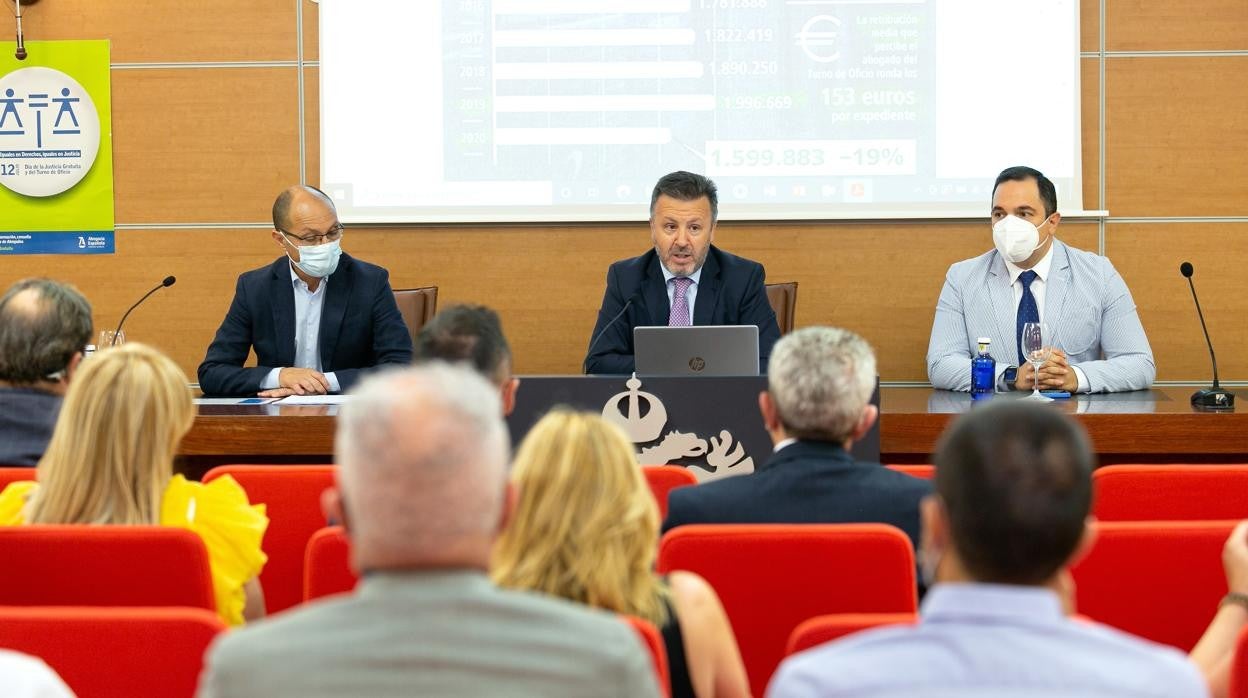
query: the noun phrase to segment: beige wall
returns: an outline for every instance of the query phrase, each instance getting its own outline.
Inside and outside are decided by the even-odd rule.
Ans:
[[[180,280],[128,320],[128,334],[168,350],[191,376],[228,305],[237,273],[266,263],[278,254],[265,231],[268,208],[278,189],[301,178],[317,181],[318,151],[316,5],[306,0],[195,3],[161,0],[118,5],[97,0],[49,0],[27,8],[26,31],[31,39],[111,38],[118,254],[98,257],[4,257],[0,284],[34,273],[72,280],[94,301],[97,326],[113,325],[130,302],[168,273]],[[1084,204],[1111,212],[1107,222],[1066,222],[1060,232],[1066,242],[1110,255],[1135,295],[1164,380],[1201,380],[1207,373],[1207,361],[1190,299],[1176,267],[1184,259],[1195,263],[1210,328],[1219,346],[1223,378],[1248,381],[1248,293],[1242,280],[1248,263],[1248,2],[1243,0],[1082,0]],[[513,342],[519,372],[561,373],[577,371],[594,319],[608,262],[643,251],[648,236],[642,225],[583,225],[351,229],[345,242],[349,252],[389,267],[396,287],[439,285],[441,302],[474,301],[497,307]],[[986,250],[991,240],[982,222],[723,224],[716,238],[723,247],[765,263],[770,281],[800,281],[797,324],[833,323],[859,330],[877,346],[884,381],[926,380],[923,359],[935,301],[947,264]],[[1024,96],[1043,109],[1044,92],[1038,85]]]

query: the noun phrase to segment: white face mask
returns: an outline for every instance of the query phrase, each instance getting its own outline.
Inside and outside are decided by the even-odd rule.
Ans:
[[[994,245],[1003,258],[1016,264],[1024,261],[1041,246],[1038,228],[1026,220],[1012,214],[1006,216],[998,221],[993,225],[993,235]]]
[[[300,260],[294,263],[303,271],[310,276],[318,278],[324,278],[332,275],[337,268],[341,251],[341,239],[319,245],[298,247]]]

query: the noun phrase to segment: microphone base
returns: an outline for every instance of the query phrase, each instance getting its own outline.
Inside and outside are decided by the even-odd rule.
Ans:
[[[1212,388],[1196,391],[1191,398],[1191,404],[1195,407],[1203,409],[1224,410],[1234,410],[1234,394],[1228,391],[1216,388]]]

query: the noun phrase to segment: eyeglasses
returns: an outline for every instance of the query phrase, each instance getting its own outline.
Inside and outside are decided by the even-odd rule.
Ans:
[[[315,234],[304,236],[299,236],[277,228],[277,230],[288,237],[309,245],[318,245],[339,240],[345,231],[345,227],[340,224],[323,234]]]

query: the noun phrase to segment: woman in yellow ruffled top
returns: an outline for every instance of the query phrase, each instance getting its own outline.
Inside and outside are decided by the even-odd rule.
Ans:
[[[0,492],[0,525],[48,524],[164,525],[194,530],[203,540],[209,555],[218,614],[232,626],[264,615],[264,604],[258,576],[267,558],[260,545],[268,523],[264,505],[251,505],[239,484],[227,475],[204,485],[173,474],[173,459],[179,443],[194,422],[194,408],[185,375],[174,362],[153,348],[134,343],[101,351],[81,364],[70,385],[49,445],[37,468],[37,482],[16,482]]]

